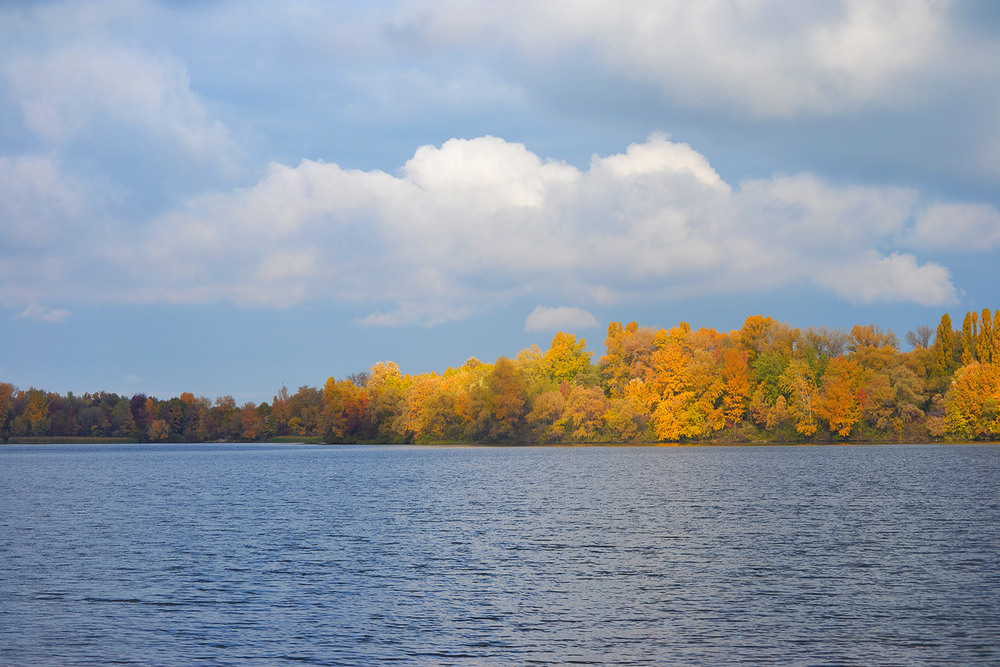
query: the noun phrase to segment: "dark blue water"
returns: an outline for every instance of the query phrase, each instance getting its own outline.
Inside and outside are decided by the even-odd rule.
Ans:
[[[1000,446],[696,448],[422,448],[197,445],[73,446],[0,446],[0,664],[362,664],[393,661],[409,664],[639,663],[658,664],[1000,664]]]

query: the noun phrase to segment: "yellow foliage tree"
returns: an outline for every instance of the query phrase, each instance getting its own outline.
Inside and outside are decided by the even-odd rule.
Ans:
[[[882,372],[891,366],[899,353],[897,337],[892,332],[883,330],[878,326],[872,324],[868,325],[857,325],[852,328],[848,344],[853,359],[863,368],[871,371]]]
[[[954,356],[954,332],[949,314],[945,313],[942,317],[938,326],[936,333],[935,341],[933,346],[935,358],[935,370],[938,375],[945,376],[949,374],[955,369]]]
[[[575,442],[591,442],[598,438],[603,431],[604,425],[604,418],[609,405],[602,389],[598,387],[591,387],[573,386],[567,397],[563,412],[559,420]]]
[[[993,317],[989,308],[984,308],[981,313],[979,334],[976,343],[976,352],[978,360],[983,363],[991,363],[995,361],[1000,362],[1000,358],[994,359],[993,354],[995,332],[993,326]]]
[[[635,441],[646,436],[649,417],[646,407],[646,393],[645,383],[640,378],[634,378],[627,385],[622,396],[610,399],[604,418],[607,427],[616,439],[623,442]]]
[[[591,366],[591,353],[586,351],[586,341],[581,338],[578,342],[575,335],[562,332],[558,332],[553,339],[549,349],[544,356],[544,366],[547,375],[557,383],[566,382],[572,383]]]
[[[715,354],[712,348],[719,340],[719,335],[713,330],[700,330],[693,335],[688,324],[682,322],[678,327],[657,333],[656,348],[651,357],[651,366],[646,380],[647,406],[650,410],[654,432],[660,440],[671,441],[702,436],[713,430],[719,430],[724,424],[724,413],[722,407],[716,405],[722,395],[724,383],[712,364]]]
[[[801,359],[792,359],[779,379],[779,385],[782,391],[787,393],[789,397],[786,401],[786,409],[788,416],[794,420],[796,431],[804,436],[812,436],[816,431],[818,426],[814,409],[818,393],[814,372],[807,362]]]
[[[945,422],[948,432],[965,438],[976,439],[992,439],[1000,436],[1000,367],[993,364],[981,364],[975,361],[957,370],[953,383],[945,397]]]
[[[963,326],[961,338],[961,362],[963,366],[968,364],[977,359],[978,319],[978,313],[968,311],[963,321]]]

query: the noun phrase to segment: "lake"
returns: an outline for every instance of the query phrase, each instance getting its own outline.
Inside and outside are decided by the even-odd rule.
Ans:
[[[597,447],[568,448],[245,445],[13,445],[0,447],[0,665],[151,664],[172,665],[613,663],[622,664],[833,664],[964,665],[1000,663],[1000,446],[835,446],[663,448]]]

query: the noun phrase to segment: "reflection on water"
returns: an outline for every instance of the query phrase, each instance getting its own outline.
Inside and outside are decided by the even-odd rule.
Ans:
[[[1000,649],[1000,447],[494,448],[332,447],[246,445],[98,446],[0,447],[0,663],[7,664],[192,664],[368,663],[387,660],[433,664],[500,664],[537,662],[759,664],[997,664]]]

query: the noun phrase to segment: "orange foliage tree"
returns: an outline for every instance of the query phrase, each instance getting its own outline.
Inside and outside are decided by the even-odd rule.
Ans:
[[[828,423],[831,431],[842,437],[847,437],[860,418],[860,407],[858,401],[857,390],[860,382],[858,364],[851,359],[839,355],[830,361],[825,372],[819,397],[816,406],[816,414]]]

